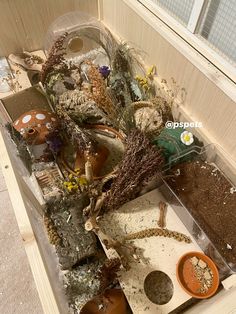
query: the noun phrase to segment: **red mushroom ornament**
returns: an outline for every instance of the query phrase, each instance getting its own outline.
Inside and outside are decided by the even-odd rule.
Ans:
[[[13,126],[22,136],[31,148],[32,152],[36,159],[38,159],[42,157],[44,153],[45,148],[47,147],[47,142],[46,144],[47,137],[51,130],[56,128],[58,124],[57,120],[56,115],[51,112],[44,110],[39,109],[35,109],[22,114],[19,118],[14,121]]]

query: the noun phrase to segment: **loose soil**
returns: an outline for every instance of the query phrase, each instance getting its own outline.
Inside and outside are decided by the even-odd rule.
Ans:
[[[194,218],[213,243],[222,256],[231,267],[236,268],[236,234],[235,230],[236,222],[236,194],[235,190],[231,184],[222,174],[222,173],[211,164],[199,161],[193,161],[180,164],[172,168],[172,170],[175,174],[178,170],[179,175],[169,178],[167,181],[170,186],[190,212]]]

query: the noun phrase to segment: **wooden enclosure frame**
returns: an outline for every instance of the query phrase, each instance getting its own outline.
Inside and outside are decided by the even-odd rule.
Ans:
[[[155,25],[154,29],[149,25],[155,22],[147,14],[145,23],[138,13],[138,7],[130,8],[134,2],[133,0],[103,0],[93,1],[91,0],[81,6],[86,10],[90,10],[102,20],[113,32],[118,34],[122,38],[126,39],[132,43],[139,44],[144,40],[144,45],[147,43],[142,36],[143,31],[147,32],[149,40],[157,41],[163,43],[164,50],[164,54],[169,47],[174,56],[179,60],[181,66],[185,67],[193,77],[196,90],[194,91],[192,85],[188,83],[193,104],[189,104],[181,108],[181,114],[184,120],[200,120],[204,115],[204,101],[209,100],[213,97],[216,101],[218,112],[212,117],[218,121],[219,116],[223,114],[225,130],[221,136],[216,130],[217,124],[210,119],[203,122],[210,121],[210,127],[199,131],[206,142],[219,142],[229,155],[236,157],[236,144],[231,142],[235,140],[236,126],[232,126],[232,119],[236,119],[236,109],[235,105],[236,95],[235,85],[215,73],[213,67],[208,65],[203,64],[202,58],[196,55],[191,49],[187,48],[170,32],[160,23]],[[45,314],[53,314],[64,313],[65,310],[59,301],[60,291],[54,286],[48,266],[48,259],[44,256],[38,239],[28,213],[30,209],[29,200],[40,213],[40,208],[39,204],[35,198],[29,191],[25,183],[19,175],[17,171],[17,166],[12,158],[10,149],[3,132],[0,132],[0,161],[8,190],[24,245],[29,261],[43,309]],[[200,306],[196,305],[187,313],[199,313],[200,308],[203,314],[216,301],[224,298],[229,302],[225,306],[233,304],[235,289],[228,291],[224,290],[210,300],[201,302]],[[185,78],[177,73],[178,69],[171,71],[170,67],[174,64],[167,60],[167,70],[161,67],[160,75],[167,75],[168,79],[172,74],[177,76],[183,84],[190,77]],[[130,20],[130,24],[137,23],[137,28],[135,28],[136,36],[128,26],[128,20],[123,16],[125,22],[121,28],[122,16],[127,7]],[[150,55],[147,63],[159,61],[154,56],[154,52],[149,51]],[[201,96],[201,101],[197,109],[197,102],[198,92]],[[176,45],[180,51],[184,46],[184,53],[176,52]],[[73,8],[74,2],[70,0],[71,7],[66,7],[66,10]],[[172,43],[175,47],[170,48],[170,40],[174,40]],[[3,46],[2,51],[9,52],[7,48]],[[148,47],[156,48],[154,44],[149,44]],[[16,42],[9,49],[16,48]],[[229,118],[230,120],[230,126],[226,125]],[[120,12],[116,11],[119,4]],[[219,108],[222,102],[224,108]],[[204,85],[205,85],[203,93],[201,90]],[[214,107],[211,101],[211,110]],[[159,77],[156,82],[160,84]],[[226,143],[223,142],[226,137],[227,139]],[[226,112],[229,105],[229,112]],[[14,23],[11,18],[10,23]],[[39,46],[35,45],[34,49]],[[234,163],[231,167],[235,167]]]

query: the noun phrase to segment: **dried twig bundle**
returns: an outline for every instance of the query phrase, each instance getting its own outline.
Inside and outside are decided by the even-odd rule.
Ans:
[[[40,79],[43,84],[44,84],[47,78],[48,74],[54,70],[55,68],[55,66],[62,65],[66,66],[66,64],[64,62],[65,49],[64,44],[65,40],[68,35],[68,33],[66,32],[57,39],[51,48],[49,55],[45,63],[43,64],[41,73],[40,74]]]
[[[110,191],[104,203],[104,210],[115,210],[127,202],[137,197],[144,185],[146,183],[156,175],[160,173],[164,161],[161,152],[154,146],[150,142],[146,135],[141,130],[133,129],[127,139],[127,144],[122,161],[118,167],[117,177],[115,178]]]
[[[156,236],[160,236],[172,238],[180,242],[182,242],[191,243],[191,239],[187,236],[186,235],[179,232],[166,229],[152,228],[144,230],[135,233],[129,234],[125,236],[125,240],[141,239],[144,238]]]

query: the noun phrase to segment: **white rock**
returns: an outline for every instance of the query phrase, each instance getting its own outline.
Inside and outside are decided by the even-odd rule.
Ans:
[[[197,265],[199,260],[198,259],[198,258],[194,256],[194,257],[191,258],[191,261],[194,266],[196,266]]]
[[[236,192],[236,188],[235,187],[231,187],[230,190],[231,195],[232,194]]]
[[[207,271],[205,272],[204,273],[204,278],[207,280],[211,279],[211,276],[209,272]]]
[[[203,261],[200,259],[198,262],[199,267],[201,267],[203,269],[207,267],[207,264]]]

